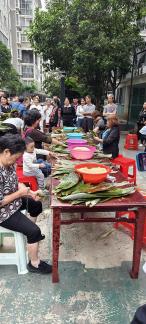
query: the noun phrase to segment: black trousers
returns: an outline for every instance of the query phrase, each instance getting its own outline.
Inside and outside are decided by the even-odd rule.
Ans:
[[[41,231],[39,227],[31,221],[28,217],[24,215],[21,211],[22,210],[26,209],[32,218],[33,217],[37,217],[42,211],[42,204],[40,201],[36,201],[30,198],[23,198],[22,201],[22,205],[20,209],[13,214],[6,220],[0,224],[0,226],[1,226],[8,229],[22,233],[27,236],[27,242],[30,244],[35,243],[45,238],[45,236],[41,234]]]

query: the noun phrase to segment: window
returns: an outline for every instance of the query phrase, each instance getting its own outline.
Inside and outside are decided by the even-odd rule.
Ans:
[[[21,43],[21,35],[19,31],[17,31],[17,43]]]
[[[20,0],[20,10],[22,15],[32,15],[33,14],[32,7],[32,0]]]
[[[29,50],[22,50],[22,63],[33,63],[33,52]]]
[[[16,8],[19,9],[20,7],[20,1],[18,0],[16,0]]]
[[[30,26],[31,22],[32,24],[32,19],[28,19],[28,18],[21,17],[21,27],[24,28],[25,26],[25,28]]]
[[[21,42],[29,42],[26,34],[21,34]]]
[[[18,49],[17,52],[17,57],[20,61],[22,58],[22,54],[21,49]]]
[[[16,26],[20,26],[20,18],[19,14],[16,13]]]
[[[34,76],[34,69],[33,65],[22,65],[22,78],[33,78]]]

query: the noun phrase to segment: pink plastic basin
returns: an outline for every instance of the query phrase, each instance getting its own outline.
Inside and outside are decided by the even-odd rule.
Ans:
[[[94,152],[92,148],[90,149],[88,146],[89,151],[82,151],[79,149],[77,149],[76,147],[74,148],[70,151],[71,156],[75,159],[80,160],[87,160],[92,158],[94,154]]]
[[[87,144],[87,140],[79,139],[68,139],[66,142],[68,145],[77,144],[77,146],[84,146],[82,145]]]
[[[83,146],[79,146],[76,144],[69,144],[68,147],[69,152],[70,151],[75,148],[78,147],[87,147],[88,148],[94,152],[96,151],[96,147],[95,146],[91,146],[87,144],[81,145]]]

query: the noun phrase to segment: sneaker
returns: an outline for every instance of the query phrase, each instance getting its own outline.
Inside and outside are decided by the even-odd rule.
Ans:
[[[38,268],[33,266],[31,263],[31,261],[28,263],[27,268],[29,272],[31,272],[41,274],[50,274],[52,271],[52,266],[45,262],[46,261],[41,261],[40,259],[40,262],[38,266]]]

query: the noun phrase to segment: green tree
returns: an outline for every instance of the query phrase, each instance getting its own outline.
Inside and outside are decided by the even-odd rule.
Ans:
[[[60,80],[57,76],[56,78],[56,74],[52,73],[46,77],[43,83],[43,88],[46,94],[47,94],[51,97],[53,97],[55,95],[60,96]]]
[[[114,93],[117,86],[121,81],[122,77],[131,69],[131,58],[134,48],[142,48],[144,43],[140,35],[140,24],[138,22],[142,16],[142,12],[141,8],[144,7],[145,0],[83,0],[49,0],[47,7],[47,11],[43,12],[36,9],[35,18],[29,30],[28,35],[30,41],[32,45],[38,53],[42,54],[44,61],[50,59],[50,68],[53,69],[57,68],[65,70],[68,77],[73,76],[77,77],[80,83],[84,85],[88,90],[98,98],[102,96],[110,84]]]
[[[11,71],[11,54],[9,49],[0,41],[0,87],[3,87],[4,86],[6,82],[9,77],[10,69]]]
[[[23,93],[26,94],[24,93],[31,94],[37,91],[38,90],[37,85],[35,82],[31,82],[33,83],[27,85],[27,84],[22,83],[21,88],[21,93]]]
[[[22,84],[20,80],[20,76],[19,75],[14,68],[11,63],[11,54],[9,49],[0,41],[0,86],[1,88],[5,88],[7,89],[9,93],[13,94],[18,93],[21,91]]]
[[[11,66],[9,71],[7,80],[4,83],[5,88],[7,88],[10,94],[13,95],[17,93],[17,94],[21,93],[22,88],[22,84],[20,80],[20,78],[18,74],[15,69]]]

